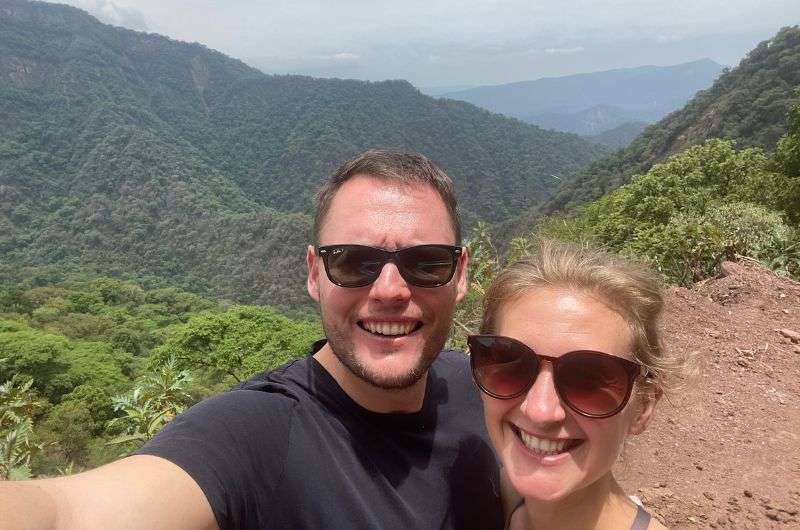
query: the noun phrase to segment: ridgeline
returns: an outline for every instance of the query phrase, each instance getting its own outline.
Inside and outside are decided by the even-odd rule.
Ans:
[[[797,90],[800,85],[800,26],[782,28],[772,39],[759,43],[736,68],[725,71],[708,90],[701,91],[684,107],[648,128],[627,147],[601,158],[564,183],[553,197],[541,208],[534,208],[523,217],[522,225],[530,224],[538,213],[550,214],[571,209],[578,205],[594,200],[628,182],[633,175],[644,173],[655,164],[674,154],[712,138],[722,138],[735,141],[738,147],[758,146],[770,150],[774,148],[779,138],[786,133],[786,117],[793,105],[800,101]]]
[[[310,242],[308,214],[314,189],[341,161],[371,147],[398,147],[423,152],[444,167],[454,179],[466,222],[499,222],[549,197],[558,182],[550,176],[574,172],[599,154],[601,149],[574,135],[550,132],[458,102],[426,97],[405,81],[368,82],[267,75],[203,46],[104,25],[82,11],[68,6],[12,0],[0,1],[0,281],[49,282],[76,273],[148,280],[148,285],[176,285],[191,291],[238,300],[292,308],[309,306],[303,287],[305,245]]]

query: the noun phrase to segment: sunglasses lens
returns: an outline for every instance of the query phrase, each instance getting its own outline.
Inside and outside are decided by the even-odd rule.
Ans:
[[[451,247],[428,245],[420,245],[402,250],[397,255],[398,265],[403,276],[409,283],[421,287],[436,287],[446,284],[452,279],[456,265],[456,257]]]
[[[601,418],[614,415],[624,407],[630,395],[635,377],[640,369],[639,365],[621,358],[597,352],[587,351],[574,351],[557,358],[545,357],[553,364],[556,389],[562,401],[576,412],[585,416]],[[540,356],[522,343],[508,337],[485,335],[472,335],[468,339],[473,376],[478,386],[486,393],[496,398],[505,399],[516,398],[529,390],[536,380],[541,362]]]
[[[326,270],[332,282],[343,287],[363,287],[375,281],[379,276],[384,265],[391,259],[395,262],[402,277],[411,285],[422,287],[437,287],[447,284],[453,277],[456,267],[459,248],[445,245],[420,245],[396,251],[391,251],[360,245],[338,245],[319,248],[323,255]]]
[[[502,337],[482,336],[473,336],[468,339],[474,378],[479,387],[490,395],[499,398],[511,398],[522,394],[530,387],[538,371],[538,362],[537,358],[514,341],[506,340]]]
[[[333,281],[342,287],[358,287],[366,285],[374,281],[378,276],[387,258],[380,250],[365,246],[352,245],[338,247],[331,250],[327,258],[326,265],[328,273]]]
[[[624,363],[611,357],[589,352],[575,352],[562,357],[559,361],[557,380],[562,397],[575,409],[590,416],[602,416],[609,415],[617,411],[625,402],[629,395],[631,379]]]

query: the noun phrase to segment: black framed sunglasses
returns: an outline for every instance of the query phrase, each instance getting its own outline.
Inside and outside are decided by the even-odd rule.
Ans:
[[[391,260],[395,264],[404,280],[411,285],[427,288],[439,287],[448,283],[453,278],[457,265],[459,256],[464,252],[462,247],[447,245],[433,244],[413,246],[393,251],[362,245],[343,244],[317,247],[317,252],[323,261],[327,276],[331,282],[341,287],[354,288],[366,286],[374,282],[379,276],[384,265]]]
[[[525,394],[533,386],[543,363],[547,362],[552,364],[555,390],[563,403],[580,415],[592,418],[607,418],[620,412],[629,401],[636,378],[640,375],[647,376],[646,370],[638,363],[605,353],[585,350],[568,352],[558,357],[545,356],[537,353],[525,344],[513,338],[493,335],[470,335],[468,341],[473,377],[478,387],[489,396],[499,399],[513,399]]]

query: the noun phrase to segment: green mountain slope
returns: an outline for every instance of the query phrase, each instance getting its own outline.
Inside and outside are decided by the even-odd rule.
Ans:
[[[370,147],[399,147],[421,151],[440,163],[453,176],[467,221],[501,221],[551,195],[555,182],[551,175],[573,172],[599,154],[599,148],[574,135],[552,133],[457,102],[434,100],[402,81],[372,83],[289,76],[269,76],[203,46],[104,25],[74,7],[17,0],[0,0],[0,279],[19,280],[38,274],[70,271],[156,277],[190,290],[208,292],[242,301],[297,307],[308,303],[303,288],[303,250],[309,239],[309,213],[314,187],[343,160]]]
[[[598,144],[606,146],[615,149],[620,149],[626,147],[635,139],[647,128],[647,124],[642,122],[628,122],[599,134],[598,135],[588,136],[586,138]]]
[[[783,28],[771,39],[761,43],[735,68],[725,72],[710,89],[700,92],[682,109],[671,114],[659,122],[649,127],[626,148],[599,159],[563,185],[554,197],[540,211],[551,213],[569,209],[579,204],[593,200],[629,181],[632,175],[644,173],[655,163],[711,138],[734,139],[739,147],[758,146],[773,150],[778,139],[786,132],[785,118],[789,110],[798,99],[797,89],[800,85],[800,26]]]

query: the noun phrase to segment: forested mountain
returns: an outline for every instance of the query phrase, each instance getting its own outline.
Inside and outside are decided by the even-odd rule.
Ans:
[[[525,121],[535,124],[543,128],[568,132],[588,136],[594,136],[631,123],[653,123],[673,110],[681,106],[685,101],[666,107],[662,107],[655,111],[626,109],[610,105],[597,105],[571,113],[549,111],[526,117]]]
[[[434,97],[440,97],[445,94],[458,91],[470,89],[475,87],[472,85],[452,85],[450,86],[417,86],[418,89],[424,94]]]
[[[565,181],[554,198],[538,211],[549,213],[569,209],[579,204],[594,200],[628,182],[632,175],[644,173],[657,162],[711,138],[733,139],[738,147],[759,146],[771,151],[786,130],[786,115],[800,98],[800,26],[782,28],[772,39],[760,43],[738,66],[723,73],[710,89],[699,92],[685,107],[648,128],[626,148],[599,159],[572,179]],[[527,215],[523,224],[529,224],[535,212]]]
[[[599,154],[599,148],[574,135],[553,133],[458,102],[429,98],[402,80],[377,83],[267,75],[203,46],[108,26],[73,7],[16,0],[0,0],[0,280],[56,279],[69,271],[142,277],[237,300],[295,307],[308,302],[302,286],[304,245],[308,243],[310,199],[317,184],[343,160],[370,147],[397,147],[421,151],[442,165],[454,178],[466,221],[500,221],[548,197],[557,182],[552,176],[573,172]]]
[[[760,263],[778,273],[800,279],[800,103],[787,116],[788,132],[779,140],[774,153],[765,153],[761,147],[736,149],[731,140],[712,139],[669,157],[643,174],[638,174],[628,183],[568,216],[556,215],[538,220],[537,229],[538,234],[588,243],[644,261],[671,282],[687,286],[717,274],[723,260],[736,260],[743,256]]]
[[[598,144],[606,146],[615,149],[620,149],[627,146],[645,130],[648,125],[643,122],[629,122],[599,134],[586,137],[588,139]]]
[[[447,93],[443,97],[470,102],[483,108],[547,128],[585,135],[595,135],[629,122],[641,121],[651,123],[683,105],[699,90],[709,87],[722,70],[722,66],[709,59],[705,59],[667,67],[646,66],[526,81],[494,86],[487,86]]]

